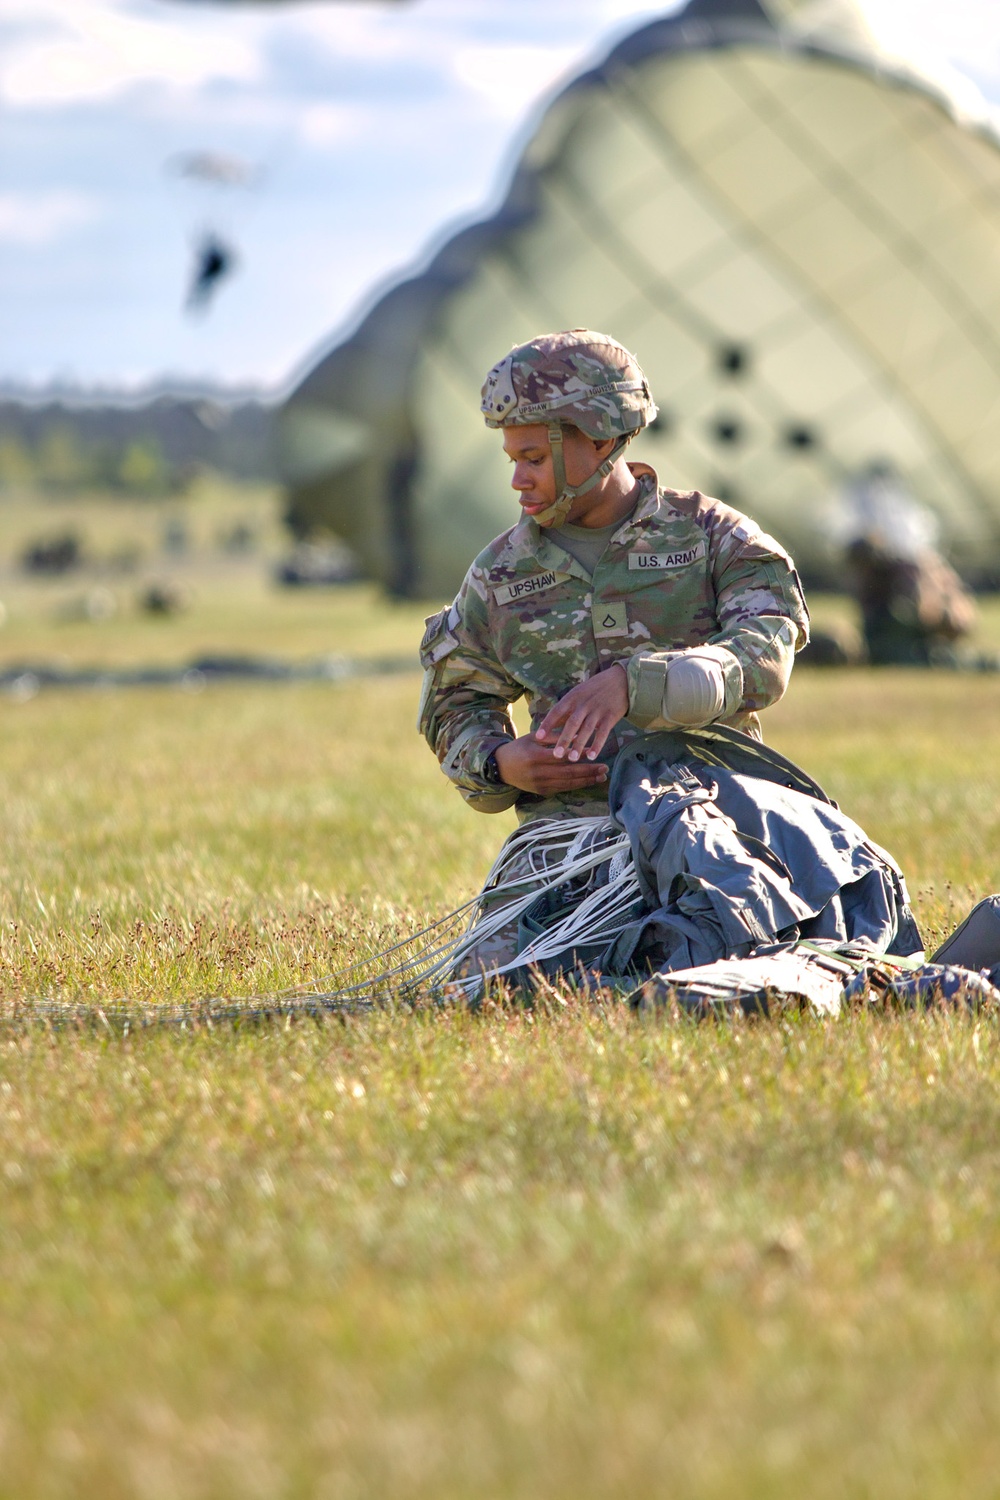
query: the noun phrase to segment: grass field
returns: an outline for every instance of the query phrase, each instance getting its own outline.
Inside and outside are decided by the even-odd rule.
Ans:
[[[101,1002],[248,994],[319,981],[362,949],[380,946],[470,895],[511,822],[474,815],[448,788],[413,730],[416,673],[338,683],[56,693],[1,701],[3,820],[0,944],[0,1497],[408,1497],[995,1497],[1000,1469],[1000,1035],[995,1017],[870,1016],[719,1026],[634,1021],[612,1004],[376,1015],[344,1021],[116,1034],[100,1024]],[[1000,676],[802,672],[767,721],[769,741],[804,765],[903,865],[929,942],[940,938],[981,894],[1000,888]],[[281,597],[226,562],[183,618],[86,622],[52,614],[52,595],[11,584],[0,661],[44,650],[74,661],[182,660],[198,649],[392,656],[414,648],[421,610],[382,607],[366,589]],[[60,1030],[29,1024],[20,1003],[35,997],[93,1006],[94,1025]]]

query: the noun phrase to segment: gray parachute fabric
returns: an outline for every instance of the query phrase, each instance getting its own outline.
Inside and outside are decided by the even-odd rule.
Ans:
[[[615,909],[619,932],[608,942],[569,919],[575,898],[571,882],[553,882],[521,913],[521,959],[506,975],[529,986],[535,977],[583,974],[615,986],[654,973],[661,993],[676,989],[679,974],[696,973],[710,995],[757,1009],[763,984],[827,1013],[840,1006],[845,980],[878,958],[892,958],[898,970],[925,957],[900,868],[803,770],[750,736],[719,725],[696,731],[663,731],[642,736],[618,754],[610,785],[611,826],[625,831],[631,856],[630,913],[621,901]],[[732,968],[765,957],[769,968]]]
[[[933,954],[933,960],[938,963],[959,965],[976,970],[988,969],[1000,976],[1000,895],[992,895],[979,902],[965,919]]]
[[[877,953],[905,956],[923,952],[923,943],[910,909],[903,875],[893,859],[796,768],[738,731],[717,729],[710,735],[664,732],[645,736],[620,752],[608,792],[613,817],[628,833],[647,912],[616,941],[607,965],[618,972],[639,968],[684,969],[724,959],[745,958],[763,945],[807,939],[847,943],[864,941]]]
[[[802,770],[756,740],[718,725],[701,731],[651,733],[625,749],[617,760],[609,794],[614,818],[628,831],[646,911],[605,955],[606,966],[656,969],[627,999],[640,1014],[672,1004],[691,1014],[768,1013],[775,1003],[805,1006],[818,1015],[835,1016],[845,1004],[998,1006],[1000,963],[987,974],[973,971],[1000,956],[1000,897],[984,900],[927,964],[900,868]]]
[[[775,1003],[803,1006],[820,1016],[837,1016],[842,1008],[846,991],[865,963],[873,964],[875,956],[860,948],[853,952],[848,944],[841,950],[820,951],[808,945],[796,945],[783,951],[735,960],[720,959],[714,963],[676,972],[655,974],[628,997],[632,1009],[643,1015],[674,1002],[683,1011],[700,1015],[733,1013],[737,1009],[749,1014],[767,1014]]]
[[[836,1017],[844,1007],[890,1007],[898,1009],[961,1008],[976,1010],[987,1005],[995,1011],[1000,1005],[1000,992],[991,976],[957,965],[945,965],[876,955],[866,944],[800,943],[759,952],[745,959],[725,960],[685,970],[655,973],[626,998],[634,1012],[645,1015],[670,1007],[697,1017],[732,1015],[736,1013],[766,1015],[790,1005],[807,1009],[821,1017]]]

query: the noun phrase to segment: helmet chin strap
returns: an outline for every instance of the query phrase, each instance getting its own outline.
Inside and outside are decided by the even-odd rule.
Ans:
[[[564,434],[562,425],[556,422],[547,424],[549,435],[555,491],[555,498],[552,504],[534,517],[536,523],[548,527],[558,527],[564,524],[575,500],[588,492],[607,476],[629,443],[632,433],[619,437],[611,451],[595,472],[579,485],[567,486],[564,451]]]

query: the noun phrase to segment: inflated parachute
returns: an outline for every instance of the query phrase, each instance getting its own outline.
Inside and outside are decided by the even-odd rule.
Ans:
[[[636,351],[662,413],[630,452],[655,465],[664,484],[705,489],[740,506],[786,542],[809,570],[829,569],[831,552],[824,512],[831,498],[874,463],[892,465],[914,496],[940,518],[942,544],[962,569],[979,576],[1000,570],[1000,141],[982,103],[878,47],[853,0],[693,0],[684,11],[638,29],[554,100],[525,148],[505,201],[493,217],[453,236],[424,271],[383,295],[351,337],[319,362],[289,398],[282,422],[292,521],[303,530],[325,525],[351,542],[367,571],[396,591],[444,597],[455,588],[475,551],[516,518],[498,437],[481,425],[478,396],[485,370],[510,346],[548,328],[587,326],[605,330]]]

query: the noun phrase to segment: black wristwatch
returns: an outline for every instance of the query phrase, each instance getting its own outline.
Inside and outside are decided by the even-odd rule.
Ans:
[[[495,748],[487,757],[483,763],[481,770],[482,777],[489,785],[499,787],[506,785],[499,768],[496,757]]]

